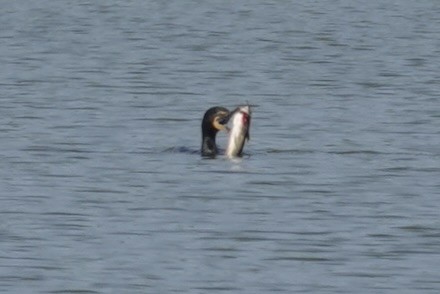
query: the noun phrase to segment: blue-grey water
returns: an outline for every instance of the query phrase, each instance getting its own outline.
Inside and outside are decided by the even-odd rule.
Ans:
[[[43,1],[1,1],[0,11],[0,293],[440,293],[440,2],[436,0],[409,1]],[[246,102],[254,105],[250,140],[245,147],[245,157],[235,160],[201,158],[197,152],[200,147],[200,124],[204,111],[215,104],[231,108]],[[219,146],[225,146],[226,134],[219,134]]]

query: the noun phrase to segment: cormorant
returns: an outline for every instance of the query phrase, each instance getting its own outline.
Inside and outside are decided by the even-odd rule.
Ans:
[[[205,112],[202,122],[202,141],[201,152],[202,156],[215,157],[218,153],[218,149],[216,145],[216,136],[217,132],[221,130],[225,130],[228,117],[230,113],[228,109],[223,107],[217,106],[209,109]]]

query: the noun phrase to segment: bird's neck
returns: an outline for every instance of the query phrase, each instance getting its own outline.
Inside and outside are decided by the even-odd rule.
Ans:
[[[205,156],[215,156],[218,152],[218,150],[216,144],[216,139],[215,135],[211,136],[204,136],[202,139],[202,155]]]

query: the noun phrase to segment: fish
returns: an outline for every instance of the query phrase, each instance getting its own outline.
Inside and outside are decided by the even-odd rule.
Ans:
[[[225,155],[230,158],[237,157],[241,156],[246,141],[250,139],[249,133],[251,120],[251,105],[243,105],[238,107],[230,113],[227,119],[226,128],[229,135]]]

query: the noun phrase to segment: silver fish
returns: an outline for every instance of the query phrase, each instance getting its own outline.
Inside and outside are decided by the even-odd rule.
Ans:
[[[249,140],[249,133],[251,117],[251,109],[250,105],[246,105],[237,107],[234,111],[230,113],[226,128],[229,133],[229,137],[227,146],[225,154],[228,157],[232,157],[241,156],[246,139]]]

